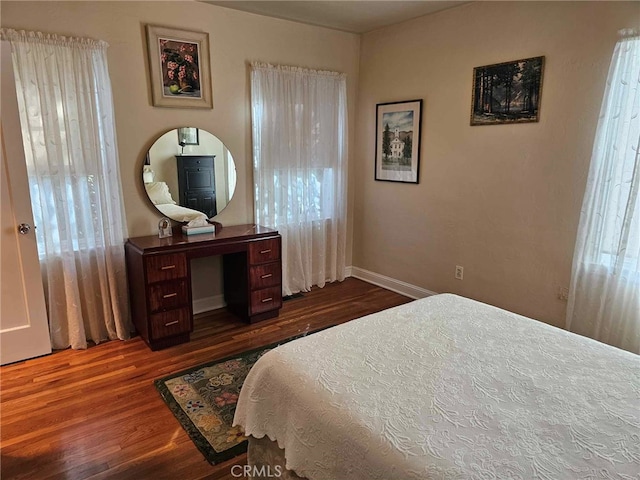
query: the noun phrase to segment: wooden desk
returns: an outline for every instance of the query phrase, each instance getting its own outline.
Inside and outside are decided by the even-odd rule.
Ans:
[[[174,236],[160,239],[157,235],[131,238],[127,240],[125,247],[130,299],[133,321],[139,333],[152,350],[163,348],[189,341],[193,325],[191,274],[190,259],[223,254],[224,294],[227,308],[240,317],[250,322],[258,321],[277,316],[282,305],[281,282],[281,238],[277,231],[260,226],[250,224],[224,227],[215,234],[184,235],[174,232]]]

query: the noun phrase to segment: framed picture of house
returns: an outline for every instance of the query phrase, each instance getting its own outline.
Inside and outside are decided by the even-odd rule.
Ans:
[[[535,122],[539,121],[539,109],[545,56],[531,58],[474,68],[473,79],[471,119],[470,125],[493,125],[498,124]]]
[[[208,34],[204,32],[195,32],[151,25],[146,25],[152,97],[154,106],[180,108],[213,108],[209,58],[209,41]]]
[[[409,183],[419,183],[419,163],[421,128],[421,119],[422,99],[406,101],[376,104],[376,145],[375,168],[375,180]]]

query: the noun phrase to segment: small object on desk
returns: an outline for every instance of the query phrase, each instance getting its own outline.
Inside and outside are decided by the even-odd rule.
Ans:
[[[200,234],[209,233],[215,236],[215,227],[212,225],[202,226],[190,227],[186,225],[182,225],[182,230],[183,234],[188,235]]]
[[[171,220],[166,217],[162,217],[158,224],[158,230],[159,238],[162,238],[171,237],[173,232],[172,233]]]

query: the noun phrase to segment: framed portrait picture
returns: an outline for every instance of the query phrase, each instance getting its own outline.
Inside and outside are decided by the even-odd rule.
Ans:
[[[422,99],[408,101],[376,104],[376,145],[375,168],[375,180],[418,184],[419,180],[419,163],[421,128],[421,117]]]
[[[493,125],[498,124],[535,122],[539,121],[539,113],[541,90],[545,56],[531,58],[474,68],[473,79],[471,118],[470,125]]]
[[[209,58],[209,41],[208,34],[203,32],[194,32],[158,26],[147,25],[147,37],[153,105],[161,107],[186,108],[213,108]]]

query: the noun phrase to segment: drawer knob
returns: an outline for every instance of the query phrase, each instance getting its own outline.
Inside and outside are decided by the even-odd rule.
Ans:
[[[268,274],[261,275],[261,277],[259,278],[264,279],[269,278],[273,276],[274,275],[270,273]]]
[[[176,321],[172,321],[167,323],[165,323],[165,327],[166,327],[180,323],[179,322],[177,319]]]
[[[163,266],[162,265],[161,270],[167,270],[176,268],[176,265],[168,265],[167,266]]]
[[[262,303],[266,303],[272,301],[273,299],[273,297],[271,297],[261,300]]]
[[[163,295],[164,300],[165,299],[173,297],[176,297],[177,295],[178,294],[174,292],[174,293],[167,294]]]
[[[271,252],[271,249],[267,249],[266,250],[262,250],[261,249],[260,254],[266,254]]]

